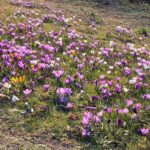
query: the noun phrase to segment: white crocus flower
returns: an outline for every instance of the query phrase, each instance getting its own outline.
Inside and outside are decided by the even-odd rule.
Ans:
[[[124,85],[123,89],[126,94],[129,90],[130,89],[127,89]]]
[[[98,112],[97,115],[97,116],[102,117],[104,113],[103,109],[102,111]]]
[[[17,96],[13,95],[12,98],[12,102],[15,103],[20,100],[19,99]]]
[[[32,107],[30,111],[32,112],[30,113],[34,113],[34,109]]]
[[[132,78],[130,81],[129,79],[129,84],[135,84],[137,80],[137,77]]]
[[[40,45],[40,42],[39,41],[35,41],[36,46],[37,45]]]
[[[87,53],[82,53],[82,56],[85,56],[86,54]]]
[[[3,86],[4,87],[8,89],[11,88],[11,84],[7,83],[4,83]]]
[[[38,62],[38,60],[33,60],[29,62],[33,65],[36,65]]]
[[[107,70],[107,74],[111,74],[112,73],[110,69],[108,72]]]
[[[108,86],[108,84],[106,82],[103,87],[107,88]]]
[[[107,62],[105,61],[102,63],[105,65],[107,65]]]
[[[59,62],[60,62],[60,58],[58,57],[55,59]]]
[[[109,66],[109,69],[114,69],[114,67],[113,66]]]
[[[87,43],[87,40],[82,41],[85,43]]]
[[[94,50],[91,50],[90,53],[93,54],[95,53]]]

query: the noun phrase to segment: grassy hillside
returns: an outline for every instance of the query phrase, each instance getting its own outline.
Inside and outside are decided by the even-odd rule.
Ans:
[[[93,3],[85,1],[55,0],[34,0],[29,3],[27,1],[5,0],[1,0],[0,9],[0,95],[0,149],[5,150],[11,149],[15,150],[19,149],[43,150],[48,149],[75,150],[88,149],[86,150],[115,149],[135,149],[146,150],[150,148],[150,136],[149,131],[150,127],[149,112],[150,107],[149,103],[150,81],[149,71],[150,37],[150,6],[146,4],[130,4],[125,1],[120,5],[117,2],[112,5]]]

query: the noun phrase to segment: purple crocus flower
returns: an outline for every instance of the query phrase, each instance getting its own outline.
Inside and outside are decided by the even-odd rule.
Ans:
[[[108,80],[108,85],[111,87],[113,83],[111,80],[109,82]]]
[[[35,82],[31,80],[29,83],[30,86],[33,87],[35,86]]]
[[[127,67],[125,67],[125,73],[126,75],[130,75],[131,73],[130,69]]]
[[[65,95],[65,89],[63,88],[58,88],[56,91],[57,95],[61,96]]]
[[[60,96],[59,101],[62,103],[66,104],[68,100],[68,98],[64,96]]]
[[[3,83],[8,82],[10,80],[6,77],[5,76],[2,80]]]
[[[123,110],[122,108],[122,113],[126,115],[127,113],[128,115],[129,109],[125,108]]]
[[[90,133],[88,129],[84,128],[82,131],[82,135],[83,137],[87,137],[90,136]]]
[[[92,114],[89,112],[84,112],[84,115],[82,119],[81,123],[85,126],[89,125],[89,123],[92,117]]]
[[[68,74],[64,82],[66,84],[68,84],[74,81],[74,78],[69,75]]]
[[[70,96],[72,94],[72,90],[69,88],[59,88],[56,90],[56,94],[59,96]]]
[[[94,115],[93,118],[94,124],[98,124],[96,123],[100,122],[100,118],[98,116]]]
[[[115,87],[117,93],[120,93],[121,91],[121,87],[118,83]]]
[[[139,133],[141,134],[139,135],[146,136],[149,134],[149,129],[147,128],[140,128]]]
[[[126,99],[126,105],[129,106],[133,104],[133,101],[129,99]]]
[[[118,82],[122,79],[120,77],[116,77],[116,81]]]
[[[133,106],[133,110],[136,114],[137,112],[141,107],[141,103],[138,103]]]
[[[85,126],[89,124],[90,120],[90,118],[84,117],[82,119],[82,124]]]
[[[31,89],[27,89],[22,92],[27,96],[29,96],[31,94],[32,90]]]
[[[96,87],[98,84],[98,80],[94,80],[93,83]]]
[[[43,91],[46,91],[46,93],[49,89],[49,85],[48,84],[44,84],[46,85],[43,85]]]
[[[91,100],[94,101],[98,100],[98,96],[91,96]]]
[[[112,113],[112,108],[110,107],[108,108],[106,108],[105,111],[110,114]]]
[[[52,73],[56,78],[60,78],[64,73],[64,71],[62,70],[57,70],[59,71],[54,70]]]
[[[141,97],[145,100],[150,100],[150,94],[145,94]]]
[[[116,124],[118,127],[123,125],[122,121],[119,117],[118,119],[117,117]]]
[[[35,74],[38,70],[39,69],[35,67],[31,69],[32,73]]]
[[[73,108],[73,103],[67,103],[66,108],[67,109],[69,110]]]
[[[142,86],[142,82],[138,82],[137,83],[136,82],[134,86],[136,89],[140,89]]]
[[[24,67],[24,63],[21,61],[18,62],[18,67],[21,69],[25,68]]]

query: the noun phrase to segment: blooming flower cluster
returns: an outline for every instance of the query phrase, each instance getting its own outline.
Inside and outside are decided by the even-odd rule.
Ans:
[[[32,8],[34,7],[34,5],[33,1],[27,0],[28,1],[18,0],[9,0],[9,3],[15,5],[21,5],[25,7]]]

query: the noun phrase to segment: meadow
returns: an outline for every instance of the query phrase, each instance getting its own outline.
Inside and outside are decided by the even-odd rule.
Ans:
[[[91,150],[146,150],[150,149],[150,6],[147,4],[130,4],[124,1],[122,5],[107,6],[96,3],[81,1],[55,0],[51,1],[37,0],[1,0],[0,7],[0,149],[5,150],[46,150],[80,150],[84,149]]]

